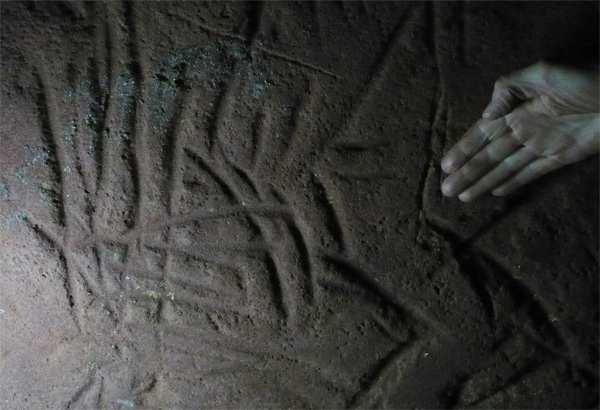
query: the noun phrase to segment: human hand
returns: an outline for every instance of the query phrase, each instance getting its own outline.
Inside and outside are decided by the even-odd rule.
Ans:
[[[458,196],[460,200],[468,202],[491,190],[493,195],[503,196],[547,173],[568,164],[579,161],[600,151],[600,122],[599,107],[600,79],[598,73],[540,63],[497,80],[491,101],[483,113],[482,117],[442,159],[441,164],[443,171],[450,174],[442,183],[442,193],[447,196]]]

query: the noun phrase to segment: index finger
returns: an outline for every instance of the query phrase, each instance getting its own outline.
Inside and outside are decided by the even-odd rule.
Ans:
[[[541,89],[547,80],[547,75],[551,70],[545,62],[539,62],[535,64],[498,79],[495,84],[491,100],[483,112],[482,117],[489,119],[496,119],[509,113],[513,109],[526,99],[533,98],[536,94],[535,90]]]
[[[503,118],[492,120],[481,119],[474,124],[465,134],[458,143],[455,144],[442,159],[441,164],[442,170],[447,173],[452,173],[459,169],[471,158],[491,141],[496,137],[502,135],[507,129],[506,123]]]

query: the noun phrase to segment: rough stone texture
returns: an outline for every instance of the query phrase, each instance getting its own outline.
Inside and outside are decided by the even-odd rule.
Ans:
[[[593,3],[298,3],[2,2],[2,105],[0,125],[0,407],[10,409],[352,407],[582,408],[598,406],[598,162],[596,157],[552,175],[509,199],[487,198],[469,206],[440,196],[440,157],[478,117],[498,76],[593,39],[598,27],[598,7]]]

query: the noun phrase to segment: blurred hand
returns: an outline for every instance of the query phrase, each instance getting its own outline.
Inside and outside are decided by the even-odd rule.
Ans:
[[[447,196],[458,196],[460,200],[468,202],[489,191],[494,195],[503,196],[547,173],[563,166],[583,159],[600,151],[600,121],[599,106],[600,80],[599,73],[539,63],[496,81],[491,101],[483,113],[482,117],[442,159],[441,164],[443,171],[450,174],[442,183],[442,193]]]

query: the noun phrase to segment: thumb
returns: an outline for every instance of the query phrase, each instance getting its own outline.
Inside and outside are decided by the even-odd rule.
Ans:
[[[546,64],[541,62],[515,72],[507,76],[500,77],[495,83],[492,97],[490,102],[483,112],[482,118],[492,120],[499,118],[509,113],[522,102],[537,95],[536,91],[543,85],[545,80]]]

